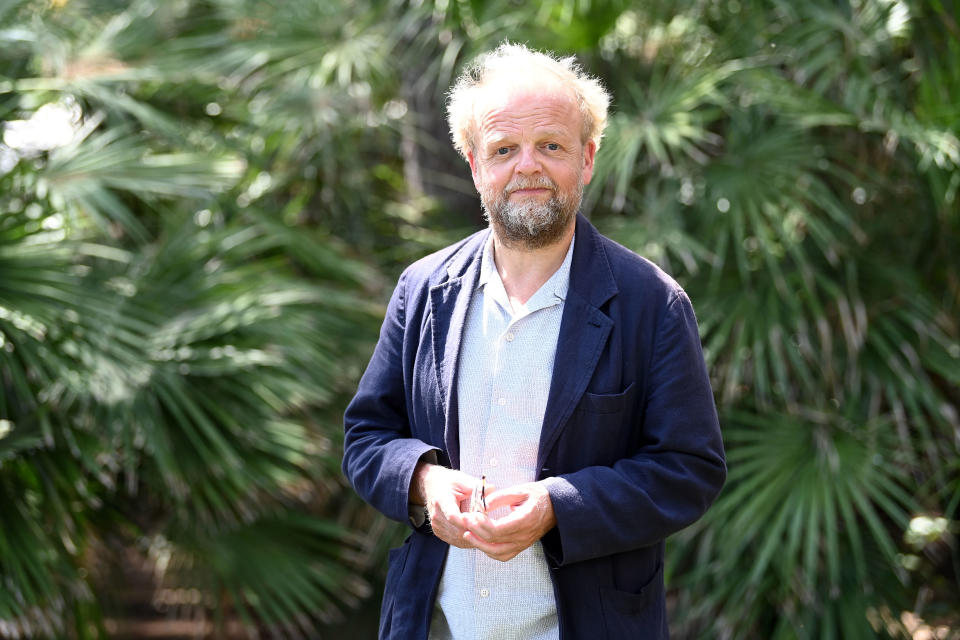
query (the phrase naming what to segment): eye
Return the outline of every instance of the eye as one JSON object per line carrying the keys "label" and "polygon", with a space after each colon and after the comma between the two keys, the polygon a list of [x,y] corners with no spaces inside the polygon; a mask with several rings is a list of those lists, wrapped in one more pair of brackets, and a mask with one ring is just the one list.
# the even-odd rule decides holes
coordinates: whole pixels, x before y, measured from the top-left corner
{"label": "eye", "polygon": [[547,143],[546,148],[551,151],[556,151],[560,149],[560,145],[556,143]]}
{"label": "eye", "polygon": [[505,146],[496,149],[496,155],[505,155],[509,152],[509,148]]}

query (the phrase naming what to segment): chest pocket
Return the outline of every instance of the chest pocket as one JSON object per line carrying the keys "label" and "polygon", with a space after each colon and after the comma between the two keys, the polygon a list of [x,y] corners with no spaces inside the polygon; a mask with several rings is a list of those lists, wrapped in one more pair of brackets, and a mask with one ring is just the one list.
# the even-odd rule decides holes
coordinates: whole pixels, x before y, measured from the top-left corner
{"label": "chest pocket", "polygon": [[584,393],[570,419],[563,440],[566,446],[563,452],[577,462],[574,466],[609,465],[630,454],[636,447],[642,429],[635,406],[637,384],[631,383],[621,392],[609,394]]}
{"label": "chest pocket", "polygon": [[629,405],[633,398],[635,386],[635,383],[631,383],[624,391],[618,393],[606,394],[601,394],[585,392],[580,402],[577,407],[577,411],[593,414],[613,414],[622,412]]}

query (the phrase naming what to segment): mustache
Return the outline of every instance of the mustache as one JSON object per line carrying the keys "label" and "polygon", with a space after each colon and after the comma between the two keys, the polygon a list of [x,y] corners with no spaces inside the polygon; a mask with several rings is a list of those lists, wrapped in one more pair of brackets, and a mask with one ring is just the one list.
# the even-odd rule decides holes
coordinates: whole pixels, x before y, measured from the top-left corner
{"label": "mustache", "polygon": [[504,189],[504,194],[509,195],[515,191],[523,189],[544,188],[556,191],[556,186],[554,182],[546,176],[543,175],[535,177],[515,177]]}

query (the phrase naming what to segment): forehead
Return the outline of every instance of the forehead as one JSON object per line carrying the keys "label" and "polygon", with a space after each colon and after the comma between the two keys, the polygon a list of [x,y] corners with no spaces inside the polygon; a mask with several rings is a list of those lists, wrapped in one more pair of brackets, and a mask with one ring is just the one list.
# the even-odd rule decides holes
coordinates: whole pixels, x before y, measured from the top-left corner
{"label": "forehead", "polygon": [[521,86],[511,81],[495,81],[483,88],[474,108],[480,139],[509,135],[519,135],[541,130],[547,130],[579,137],[582,119],[572,90],[557,82],[539,82]]}

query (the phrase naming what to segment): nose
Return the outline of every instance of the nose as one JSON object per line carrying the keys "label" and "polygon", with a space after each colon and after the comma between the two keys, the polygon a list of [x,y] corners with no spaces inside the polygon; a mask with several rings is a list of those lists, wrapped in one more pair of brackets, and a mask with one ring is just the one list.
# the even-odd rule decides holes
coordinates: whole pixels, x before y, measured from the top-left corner
{"label": "nose", "polygon": [[536,153],[536,149],[531,145],[523,145],[519,150],[516,168],[516,172],[523,174],[534,174],[541,171],[541,166]]}

